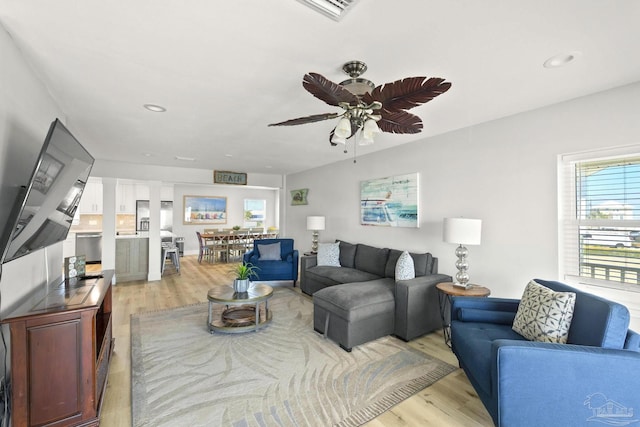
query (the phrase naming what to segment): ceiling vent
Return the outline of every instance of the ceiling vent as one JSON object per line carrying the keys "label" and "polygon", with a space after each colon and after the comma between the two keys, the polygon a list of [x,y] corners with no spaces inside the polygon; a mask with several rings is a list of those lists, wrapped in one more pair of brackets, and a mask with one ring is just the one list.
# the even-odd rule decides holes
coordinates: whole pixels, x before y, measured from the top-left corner
{"label": "ceiling vent", "polygon": [[300,2],[307,5],[313,9],[336,21],[340,21],[347,11],[351,9],[358,0],[297,0]]}

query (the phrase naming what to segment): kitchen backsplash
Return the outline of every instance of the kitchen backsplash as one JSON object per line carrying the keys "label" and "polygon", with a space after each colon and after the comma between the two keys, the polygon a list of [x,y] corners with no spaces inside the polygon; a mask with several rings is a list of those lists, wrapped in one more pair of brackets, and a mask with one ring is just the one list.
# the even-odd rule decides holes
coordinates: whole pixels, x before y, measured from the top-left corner
{"label": "kitchen backsplash", "polygon": [[[102,224],[103,216],[99,214],[80,214],[78,223],[72,226],[70,230],[72,232],[95,231],[102,231]],[[135,214],[116,214],[116,232],[120,232],[135,233]]]}

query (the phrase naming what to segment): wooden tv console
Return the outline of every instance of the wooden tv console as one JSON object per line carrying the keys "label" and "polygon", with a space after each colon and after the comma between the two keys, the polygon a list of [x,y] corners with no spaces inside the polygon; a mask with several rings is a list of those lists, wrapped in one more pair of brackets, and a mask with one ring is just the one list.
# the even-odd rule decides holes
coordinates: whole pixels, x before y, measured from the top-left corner
{"label": "wooden tv console", "polygon": [[106,386],[109,363],[113,347],[111,311],[112,307],[111,283],[114,271],[110,270],[102,273],[103,277],[81,280],[69,279],[57,286],[39,290],[24,303],[1,321],[9,325],[11,338],[11,416],[13,426],[98,426],[102,400]]}

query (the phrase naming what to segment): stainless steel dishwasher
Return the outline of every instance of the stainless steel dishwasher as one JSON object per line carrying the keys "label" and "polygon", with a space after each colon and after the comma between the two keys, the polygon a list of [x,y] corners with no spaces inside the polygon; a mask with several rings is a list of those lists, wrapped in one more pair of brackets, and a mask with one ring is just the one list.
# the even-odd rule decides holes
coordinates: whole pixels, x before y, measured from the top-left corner
{"label": "stainless steel dishwasher", "polygon": [[76,255],[86,255],[86,262],[101,262],[102,244],[102,234],[95,232],[76,232]]}

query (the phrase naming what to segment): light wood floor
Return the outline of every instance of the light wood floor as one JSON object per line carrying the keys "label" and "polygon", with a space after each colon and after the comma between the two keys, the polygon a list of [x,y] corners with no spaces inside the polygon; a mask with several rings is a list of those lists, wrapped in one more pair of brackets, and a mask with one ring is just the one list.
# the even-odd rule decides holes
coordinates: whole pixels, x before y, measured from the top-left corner
{"label": "light wood floor", "polygon": [[[232,264],[198,264],[195,256],[181,257],[182,275],[176,275],[168,266],[161,281],[155,282],[140,281],[117,284],[113,289],[113,334],[116,340],[102,412],[101,426],[108,427],[131,426],[130,341],[130,314],[175,307],[205,301],[207,292],[212,285],[230,283],[232,279]],[[431,426],[494,426],[490,418],[462,370],[458,370],[401,403],[367,424],[367,427]],[[458,361],[445,344],[441,332],[435,332],[410,342],[411,346],[456,366]]]}

